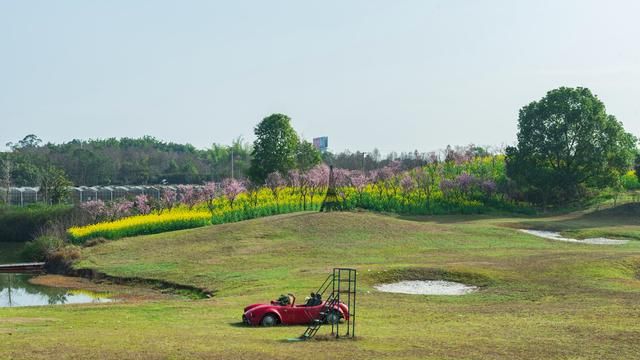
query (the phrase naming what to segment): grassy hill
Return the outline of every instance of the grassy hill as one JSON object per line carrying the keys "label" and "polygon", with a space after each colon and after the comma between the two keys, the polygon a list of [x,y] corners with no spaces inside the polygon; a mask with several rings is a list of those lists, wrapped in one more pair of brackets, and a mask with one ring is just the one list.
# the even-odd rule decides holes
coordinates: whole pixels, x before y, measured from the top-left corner
{"label": "grassy hill", "polygon": [[[76,358],[92,354],[99,358],[321,358],[530,358],[632,358],[640,352],[640,279],[640,240],[615,247],[549,241],[519,232],[518,227],[543,228],[608,236],[623,228],[627,238],[640,239],[640,222],[612,211],[606,212],[531,219],[454,216],[404,218],[368,213],[298,213],[198,229],[124,239],[84,249],[78,268],[91,268],[114,276],[151,278],[209,289],[216,295],[208,300],[159,300],[113,304],[11,309],[0,309],[0,354],[46,358],[52,354]],[[356,267],[359,271],[358,341],[288,343],[282,340],[300,335],[305,327],[249,328],[239,325],[243,306],[275,298],[282,293],[292,292],[302,298],[316,288],[334,266]],[[482,287],[480,291],[466,296],[422,296],[381,293],[374,290],[373,284],[398,279],[441,279],[457,280]]]}

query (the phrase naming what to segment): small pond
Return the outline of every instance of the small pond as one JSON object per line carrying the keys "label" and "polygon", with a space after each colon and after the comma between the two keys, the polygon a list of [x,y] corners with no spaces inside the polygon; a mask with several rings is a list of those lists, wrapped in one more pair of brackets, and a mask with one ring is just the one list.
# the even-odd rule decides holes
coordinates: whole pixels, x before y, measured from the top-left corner
{"label": "small pond", "polygon": [[0,307],[16,307],[31,306],[52,305],[111,302],[112,300],[108,298],[107,294],[81,290],[74,290],[31,284],[28,280],[34,276],[29,274],[14,274],[0,273]]}
{"label": "small pond", "polygon": [[[80,290],[73,290],[32,284],[28,281],[36,275],[30,274],[22,274],[0,273],[0,307],[14,307],[69,304],[90,303],[101,303],[113,301],[106,294]],[[20,253],[24,244],[16,243],[4,243],[0,242],[0,263],[12,263],[21,262]]]}

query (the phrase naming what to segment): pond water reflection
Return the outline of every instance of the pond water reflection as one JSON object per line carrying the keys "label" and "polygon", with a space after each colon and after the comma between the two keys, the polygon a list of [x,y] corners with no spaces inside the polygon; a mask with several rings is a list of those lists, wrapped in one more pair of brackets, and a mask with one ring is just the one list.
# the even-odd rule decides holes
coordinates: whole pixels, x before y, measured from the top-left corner
{"label": "pond water reflection", "polygon": [[30,284],[28,280],[34,276],[26,274],[12,274],[0,273],[0,307],[14,307],[31,306],[50,305],[111,302],[106,293],[98,293],[82,290],[74,290]]}

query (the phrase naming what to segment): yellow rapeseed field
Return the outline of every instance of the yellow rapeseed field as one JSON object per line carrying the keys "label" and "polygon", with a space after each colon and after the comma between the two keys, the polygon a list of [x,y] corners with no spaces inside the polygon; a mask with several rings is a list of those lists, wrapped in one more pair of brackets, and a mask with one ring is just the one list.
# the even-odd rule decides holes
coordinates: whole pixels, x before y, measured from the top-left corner
{"label": "yellow rapeseed field", "polygon": [[208,225],[211,223],[211,215],[208,211],[200,210],[191,210],[181,208],[159,214],[137,215],[109,222],[105,222],[79,227],[71,227],[68,231],[69,236],[73,242],[81,242],[89,238],[102,237],[109,239],[113,239],[122,237],[156,233]]}

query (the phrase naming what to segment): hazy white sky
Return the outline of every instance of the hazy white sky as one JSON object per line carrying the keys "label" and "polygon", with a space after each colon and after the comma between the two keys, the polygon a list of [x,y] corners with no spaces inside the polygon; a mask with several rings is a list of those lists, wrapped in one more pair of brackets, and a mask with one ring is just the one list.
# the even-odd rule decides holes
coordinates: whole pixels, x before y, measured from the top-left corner
{"label": "hazy white sky", "polygon": [[295,129],[307,138],[328,135],[331,149],[336,150],[427,151],[458,144],[498,145],[515,141],[517,110],[557,86],[585,86],[591,88],[630,132],[640,135],[640,1],[532,1],[457,1],[453,0],[335,1],[86,1],[22,1],[0,0],[0,145],[34,132],[45,141],[62,142],[77,138],[136,137],[148,134],[167,141],[188,142],[202,148],[216,143],[227,143],[239,136],[253,141],[253,127],[262,117],[278,111],[292,116]]}

